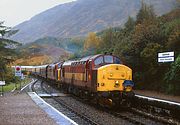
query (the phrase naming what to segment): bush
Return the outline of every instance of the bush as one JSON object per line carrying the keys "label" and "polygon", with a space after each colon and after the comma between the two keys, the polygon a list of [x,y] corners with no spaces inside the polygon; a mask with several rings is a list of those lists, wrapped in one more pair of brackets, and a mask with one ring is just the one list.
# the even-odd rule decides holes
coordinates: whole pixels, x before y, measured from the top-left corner
{"label": "bush", "polygon": [[173,64],[172,62],[169,72],[166,73],[164,79],[166,83],[166,87],[165,90],[166,92],[171,94],[180,95],[180,53]]}

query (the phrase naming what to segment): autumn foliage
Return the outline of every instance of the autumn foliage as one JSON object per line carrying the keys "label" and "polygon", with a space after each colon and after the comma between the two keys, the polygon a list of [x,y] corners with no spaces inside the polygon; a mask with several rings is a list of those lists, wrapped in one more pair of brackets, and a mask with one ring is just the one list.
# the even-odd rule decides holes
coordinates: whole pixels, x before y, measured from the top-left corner
{"label": "autumn foliage", "polygon": [[[103,31],[99,33],[95,34],[90,33],[87,37],[85,41],[84,50],[88,53],[92,54],[93,53],[103,53],[105,52],[112,53],[120,57],[123,62],[127,65],[133,69],[134,80],[136,84],[136,89],[146,89],[159,91],[172,94],[180,95],[180,74],[179,69],[180,63],[179,58],[180,60],[180,9],[176,9],[169,13],[158,18],[154,12],[153,7],[142,3],[142,7],[137,15],[136,20],[130,17],[123,28],[115,27],[117,28],[110,28]],[[169,51],[175,51],[175,62],[171,63],[157,63],[157,56],[158,52],[166,52]]]}

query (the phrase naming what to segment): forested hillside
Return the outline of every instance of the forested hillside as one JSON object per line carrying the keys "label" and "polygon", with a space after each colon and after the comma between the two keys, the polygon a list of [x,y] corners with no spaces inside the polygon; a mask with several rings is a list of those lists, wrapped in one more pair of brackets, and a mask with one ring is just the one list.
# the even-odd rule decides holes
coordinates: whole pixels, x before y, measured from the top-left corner
{"label": "forested hillside", "polygon": [[[180,9],[176,9],[167,14],[163,15],[164,16],[157,17],[152,7],[142,3],[142,7],[138,13],[135,21],[131,16],[125,24],[124,28],[117,27],[115,28],[110,28],[96,34],[90,32],[85,41],[83,53],[78,55],[86,54],[87,55],[98,53],[102,53],[107,52],[119,56],[124,63],[133,69],[134,80],[136,84],[136,88],[141,89],[147,89],[179,95],[180,95],[180,34]],[[168,51],[175,51],[175,62],[171,63],[158,63],[157,58],[157,52],[166,52]],[[74,57],[78,56],[76,54]]]}
{"label": "forested hillside", "polygon": [[[33,42],[38,39],[43,38],[48,36],[58,38],[67,38],[81,36],[86,36],[90,32],[96,32],[100,31],[109,27],[122,26],[127,20],[129,16],[135,17],[141,6],[141,0],[78,0],[73,2],[60,5],[46,11],[35,16],[28,21],[22,23],[15,27],[15,29],[19,29],[18,33],[11,37],[11,39],[25,43]],[[157,15],[161,15],[170,11],[176,6],[176,0],[144,0],[144,2],[153,5],[155,11]]]}

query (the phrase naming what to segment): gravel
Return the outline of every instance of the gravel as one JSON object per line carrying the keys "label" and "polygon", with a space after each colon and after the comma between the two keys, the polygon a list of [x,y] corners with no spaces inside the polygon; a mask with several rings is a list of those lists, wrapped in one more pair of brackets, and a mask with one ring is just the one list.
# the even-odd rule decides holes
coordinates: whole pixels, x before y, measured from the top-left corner
{"label": "gravel", "polygon": [[[78,101],[72,97],[67,97],[68,96],[64,97],[57,97],[59,98],[69,105],[70,106],[79,111],[79,113],[83,114],[88,117],[92,119],[94,121],[100,124],[101,125],[128,125],[126,124],[131,125],[131,123],[129,123],[129,122],[122,119],[116,117],[108,113],[107,113],[104,111],[99,110],[93,107]],[[59,107],[56,103],[56,106],[52,101],[51,99],[45,99],[45,101],[52,105],[56,108],[58,109]]]}

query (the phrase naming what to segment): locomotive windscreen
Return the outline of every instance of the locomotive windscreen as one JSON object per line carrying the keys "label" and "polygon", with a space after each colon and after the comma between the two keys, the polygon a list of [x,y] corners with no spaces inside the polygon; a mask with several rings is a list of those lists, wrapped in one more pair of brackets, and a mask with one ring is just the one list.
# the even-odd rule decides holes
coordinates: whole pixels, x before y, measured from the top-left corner
{"label": "locomotive windscreen", "polygon": [[104,55],[106,56],[101,56],[97,57],[94,61],[95,66],[105,64],[114,64],[112,63],[117,64],[121,64],[121,63],[120,59],[114,56],[110,55]]}

